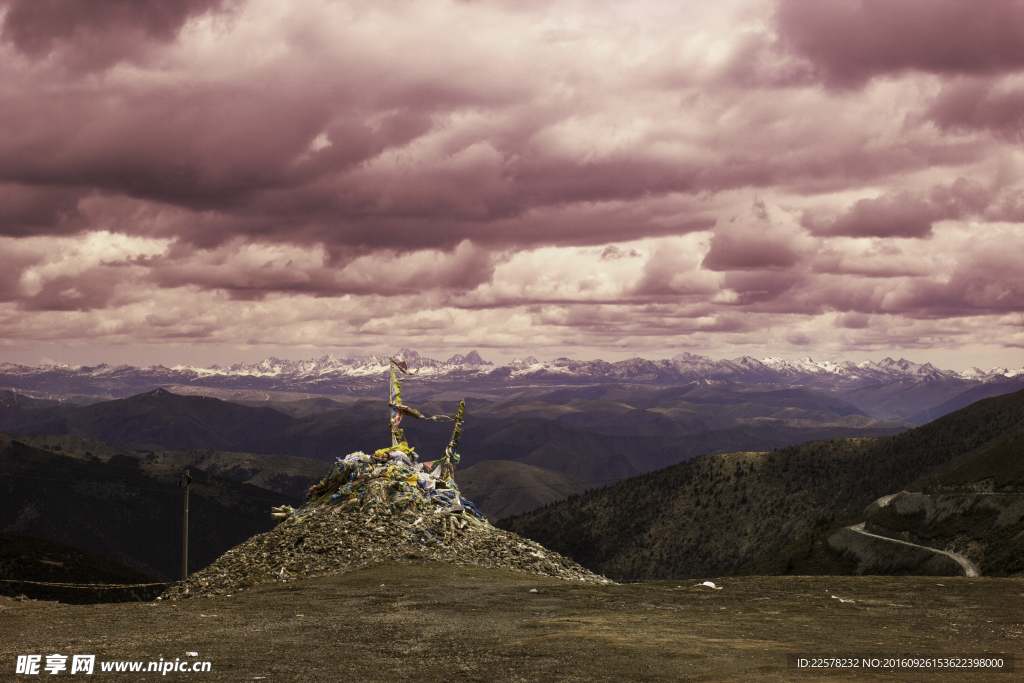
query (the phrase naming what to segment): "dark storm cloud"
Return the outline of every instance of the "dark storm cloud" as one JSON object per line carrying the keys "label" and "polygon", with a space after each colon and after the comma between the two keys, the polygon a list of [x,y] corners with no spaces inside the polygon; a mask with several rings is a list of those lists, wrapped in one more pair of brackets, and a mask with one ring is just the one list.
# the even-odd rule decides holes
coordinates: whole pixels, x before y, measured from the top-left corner
{"label": "dark storm cloud", "polygon": [[775,235],[758,227],[749,230],[721,231],[716,233],[712,239],[710,249],[703,261],[703,268],[715,271],[779,269],[786,269],[796,264],[800,257],[800,251],[788,235]]}
{"label": "dark storm cloud", "polygon": [[966,215],[977,214],[984,210],[991,200],[991,193],[976,183],[961,178],[948,187],[935,187],[929,195],[902,192],[857,201],[831,223],[817,224],[809,215],[804,217],[804,225],[816,234],[826,236],[901,238],[925,238],[931,236],[933,224],[939,220],[960,218]]}
{"label": "dark storm cloud", "polygon": [[0,252],[0,302],[17,302],[22,300],[24,296],[20,281],[26,269],[45,261],[45,255],[41,249],[5,249]]}
{"label": "dark storm cloud", "polygon": [[859,237],[894,237],[917,238],[927,237],[931,234],[932,224],[939,216],[935,209],[927,202],[908,193],[901,193],[896,195],[889,195],[874,199],[863,199],[856,202],[843,214],[830,224],[823,227],[814,226],[813,231],[819,234]]}
{"label": "dark storm cloud", "polygon": [[168,41],[174,38],[188,18],[222,8],[227,0],[4,0],[0,5],[6,12],[0,34],[0,40],[9,41],[22,53],[36,59],[45,57],[57,48],[64,48],[66,61],[73,65],[90,69],[101,68],[138,53],[144,46],[146,40]]}
{"label": "dark storm cloud", "polygon": [[615,245],[607,245],[601,252],[600,256],[601,260],[611,260],[629,257],[630,258],[637,258],[641,256],[635,249],[624,250]]}
{"label": "dark storm cloud", "polygon": [[[946,259],[912,252],[888,255],[890,264],[906,263],[908,267],[901,273],[894,265],[889,272],[858,272],[869,277],[852,277],[855,268],[807,273],[788,271],[783,273],[761,272],[729,272],[723,283],[739,295],[732,305],[741,305],[751,312],[814,315],[835,311],[843,313],[838,322],[844,328],[859,329],[867,324],[871,314],[889,314],[914,319],[937,320],[962,316],[979,316],[1015,312],[1024,307],[1024,277],[1020,268],[1018,250],[1006,248],[1008,232],[1004,231],[976,244],[963,244],[956,264],[949,270],[943,270],[941,261]],[[868,271],[880,255],[868,253],[860,256],[852,255],[850,260]],[[936,249],[936,254],[945,254],[949,247]]]}
{"label": "dark storm cloud", "polygon": [[[133,233],[170,234],[201,246],[215,246],[242,234],[262,240],[371,246],[450,247],[468,238],[481,242],[602,242],[610,236],[597,223],[584,232],[577,223],[558,229],[559,219],[532,232],[527,224],[519,234],[490,228],[494,221],[519,217],[537,208],[637,199],[693,189],[698,166],[685,160],[647,158],[633,154],[614,154],[599,160],[558,159],[530,140],[552,120],[530,121],[492,137],[484,131],[463,139],[444,140],[416,155],[401,151],[420,140],[443,136],[459,107],[493,107],[498,95],[462,92],[440,104],[435,93],[424,103],[416,83],[367,84],[337,80],[321,90],[305,80],[282,82],[274,75],[249,83],[189,84],[186,90],[155,88],[91,93],[70,89],[53,102],[29,98],[9,99],[0,111],[0,125],[9,133],[0,144],[0,177],[45,187],[83,186],[111,196],[124,196],[191,210],[189,220],[133,228]],[[675,227],[633,219],[629,230],[635,236],[700,229],[713,220],[695,215],[678,221]],[[625,232],[621,224],[612,228],[615,237]],[[81,223],[82,231],[98,227]]]}
{"label": "dark storm cloud", "polygon": [[947,282],[920,283],[906,304],[915,307],[920,314],[937,316],[959,314],[968,311],[975,314],[986,312],[1010,313],[1024,310],[1024,271],[1020,266],[1020,251],[994,240],[964,257]]}
{"label": "dark storm cloud", "polygon": [[[188,19],[222,7],[220,3],[103,3],[91,14],[82,3],[11,4],[5,28],[17,45],[58,45],[82,33],[132,29],[164,51],[143,69],[86,81],[44,69],[45,84],[33,72],[11,67],[12,96],[0,98],[0,179],[42,188],[83,187],[110,199],[127,198],[178,211],[174,220],[130,222],[105,216],[75,223],[57,202],[49,220],[52,231],[109,229],[174,239],[212,249],[239,237],[260,241],[325,246],[332,253],[349,248],[450,249],[464,240],[493,245],[592,244],[708,229],[716,219],[700,206],[688,212],[656,206],[658,198],[805,182],[850,183],[963,157],[963,151],[908,142],[868,148],[856,133],[831,134],[776,95],[714,101],[713,91],[686,103],[682,111],[698,126],[675,128],[648,87],[643,66],[612,84],[582,56],[547,45],[520,45],[518,61],[477,45],[470,28],[456,27],[452,39],[467,51],[438,52],[428,31],[411,32],[404,43],[370,21],[367,28],[347,15],[332,25],[318,19],[316,3],[296,9],[293,24],[275,34],[273,58],[260,68],[249,67],[252,36],[239,39],[238,55],[214,51],[232,37],[228,29],[197,42],[212,53],[199,61],[182,52],[173,39]],[[739,40],[726,64],[754,63],[767,50],[766,36],[753,32]],[[708,262],[711,268],[758,259],[722,237]],[[397,7],[385,3],[381,12],[400,37],[410,23]],[[273,8],[267,5],[238,20],[247,27]],[[648,121],[621,142],[612,142],[636,120]],[[46,12],[59,12],[55,27],[44,31]],[[749,76],[744,87],[756,87],[757,76]],[[785,265],[772,250],[773,266]]]}
{"label": "dark storm cloud", "polygon": [[806,285],[806,279],[800,272],[750,272],[734,271],[726,274],[722,285],[739,295],[732,305],[759,309],[764,308],[781,312],[804,312],[805,305],[801,302],[799,297],[791,297],[778,300],[800,285]]}
{"label": "dark storm cloud", "polygon": [[85,228],[87,224],[77,207],[80,199],[87,194],[87,190],[57,186],[37,186],[9,183],[0,183],[0,235],[19,237],[46,234],[72,234]]}
{"label": "dark storm cloud", "polygon": [[1005,87],[996,79],[957,79],[946,84],[925,115],[944,129],[965,130],[990,130],[1000,136],[1019,141],[1024,130],[1024,90],[1019,87]]}
{"label": "dark storm cloud", "polygon": [[491,279],[499,256],[466,242],[449,251],[425,251],[402,254],[386,250],[369,251],[361,256],[352,255],[342,263],[331,263],[327,257],[319,258],[302,249],[282,247],[250,247],[234,244],[218,250],[201,250],[178,244],[165,256],[137,259],[120,265],[146,267],[146,280],[163,288],[194,287],[205,290],[222,290],[235,299],[256,300],[274,292],[311,294],[316,296],[371,295],[393,296],[416,295],[435,290],[468,291]]}
{"label": "dark storm cloud", "polygon": [[115,295],[115,291],[121,280],[120,274],[108,269],[95,269],[84,275],[60,275],[47,280],[38,292],[33,295],[22,298],[21,305],[24,310],[31,311],[87,311],[106,308],[110,306]]}
{"label": "dark storm cloud", "polygon": [[[18,102],[0,114],[0,121],[10,132],[11,140],[0,163],[0,173],[8,177],[30,179],[38,184],[85,184],[109,192],[181,206],[194,210],[242,211],[275,208],[282,214],[309,214],[318,208],[316,187],[309,187],[309,182],[344,171],[393,145],[402,144],[423,130],[423,125],[391,125],[395,116],[386,117],[377,131],[352,121],[329,121],[329,103],[314,99],[298,110],[282,97],[271,98],[259,87],[240,86],[217,92],[209,91],[183,101],[177,92],[115,93],[113,99],[71,97],[63,106],[45,109]],[[331,145],[311,155],[307,149],[322,129],[335,137]],[[303,188],[296,197],[280,198],[272,193]],[[319,206],[331,208],[322,197]],[[271,193],[256,200],[259,192]]]}
{"label": "dark storm cloud", "polygon": [[776,19],[782,41],[793,50],[811,60],[832,83],[850,86],[859,85],[876,75],[913,69],[937,73],[999,73],[1024,67],[1024,2],[1018,0],[798,0],[780,0]]}

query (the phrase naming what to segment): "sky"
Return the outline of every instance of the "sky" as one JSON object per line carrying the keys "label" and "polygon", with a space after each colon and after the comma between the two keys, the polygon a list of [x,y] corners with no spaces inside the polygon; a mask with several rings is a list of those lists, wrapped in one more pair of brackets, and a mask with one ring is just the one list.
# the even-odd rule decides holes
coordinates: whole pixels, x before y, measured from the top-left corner
{"label": "sky", "polygon": [[663,358],[685,351],[724,359],[742,355],[861,360],[900,356],[953,369],[1024,366],[1024,2],[1016,0],[751,0],[630,2],[514,0],[0,0],[0,361],[206,365],[281,357],[356,356],[408,347],[438,359],[473,349],[497,363],[518,357]]}

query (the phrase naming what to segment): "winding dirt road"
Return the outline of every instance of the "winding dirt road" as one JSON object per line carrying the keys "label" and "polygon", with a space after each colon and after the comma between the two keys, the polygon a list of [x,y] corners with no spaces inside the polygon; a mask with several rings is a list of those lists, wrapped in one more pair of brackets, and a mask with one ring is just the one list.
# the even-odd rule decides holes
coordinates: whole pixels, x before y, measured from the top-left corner
{"label": "winding dirt road", "polygon": [[964,569],[966,577],[976,577],[981,576],[976,565],[964,556],[950,552],[916,544],[910,542],[870,533],[865,530],[865,522],[859,524],[847,527],[848,530],[861,534],[865,536],[928,551],[934,553],[946,556],[958,563]]}

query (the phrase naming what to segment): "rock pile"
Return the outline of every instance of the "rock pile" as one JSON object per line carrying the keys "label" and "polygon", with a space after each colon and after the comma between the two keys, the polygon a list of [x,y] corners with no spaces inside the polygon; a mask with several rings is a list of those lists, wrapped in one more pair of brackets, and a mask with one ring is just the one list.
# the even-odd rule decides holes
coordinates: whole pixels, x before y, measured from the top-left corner
{"label": "rock pile", "polygon": [[[392,445],[368,455],[359,451],[338,459],[328,476],[310,488],[304,506],[296,510],[289,507],[274,508],[273,516],[284,521],[274,530],[258,535],[231,550],[210,565],[165,592],[164,599],[230,594],[268,582],[282,583],[325,574],[347,572],[381,562],[429,560],[517,571],[596,583],[612,583],[577,564],[515,534],[492,527],[475,505],[461,497],[453,475],[460,458],[456,450],[461,434],[466,401],[461,401],[454,417],[440,415],[429,417],[402,403],[400,373],[411,374],[405,362],[391,359],[390,401]],[[400,425],[403,417],[455,422],[452,437],[441,459],[421,463],[415,450],[408,445]]]}
{"label": "rock pile", "polygon": [[326,478],[310,488],[306,505],[298,509],[278,508],[275,516],[285,520],[273,530],[256,536],[231,550],[209,566],[168,590],[163,599],[230,594],[265,583],[285,583],[318,575],[347,572],[382,562],[438,561],[523,572],[604,584],[610,581],[533,542],[492,526],[470,501],[461,498],[447,462],[432,468],[430,463],[420,464],[414,451],[403,443],[370,455],[355,453],[340,459]]}
{"label": "rock pile", "polygon": [[268,532],[255,536],[228,552],[209,566],[168,590],[163,599],[232,594],[265,583],[284,583],[326,574],[349,572],[383,562],[438,561],[518,571],[595,583],[612,582],[535,543],[485,524],[467,522],[465,517],[442,509],[421,515],[411,512],[394,515],[358,514],[346,513],[339,507],[322,506],[300,521],[295,515]]}
{"label": "rock pile", "polygon": [[471,502],[461,499],[453,474],[453,461],[457,462],[458,455],[429,463],[419,463],[417,453],[404,442],[388,448],[381,449],[370,455],[359,452],[340,458],[325,479],[310,488],[305,506],[297,511],[290,508],[275,508],[274,517],[285,518],[294,515],[300,520],[323,506],[337,506],[347,511],[388,515],[405,511],[432,512],[439,506],[453,513],[465,513],[464,520],[468,523],[487,523],[486,518]]}

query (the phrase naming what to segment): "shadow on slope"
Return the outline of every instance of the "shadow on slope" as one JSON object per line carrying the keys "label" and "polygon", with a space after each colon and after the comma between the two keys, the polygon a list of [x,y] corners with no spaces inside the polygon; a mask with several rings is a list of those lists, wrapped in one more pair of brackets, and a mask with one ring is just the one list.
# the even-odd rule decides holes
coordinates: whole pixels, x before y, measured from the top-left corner
{"label": "shadow on slope", "polygon": [[[675,577],[721,575],[807,533],[819,518],[858,512],[876,498],[926,480],[1019,429],[1024,419],[1024,391],[981,401],[919,428],[891,437],[876,439],[835,439],[813,442],[768,453],[741,453],[703,456],[501,521],[500,525],[566,555],[588,568],[618,580],[640,580]],[[789,560],[768,562],[771,567],[789,567]],[[794,572],[808,567],[794,564]]]}
{"label": "shadow on slope", "polygon": [[965,407],[982,399],[999,396],[1019,391],[1024,387],[1024,377],[1016,377],[1014,378],[999,378],[971,388],[956,395],[938,406],[926,409],[908,418],[908,422],[919,425],[925,424],[940,417]]}
{"label": "shadow on slope", "polygon": [[[133,456],[115,455],[106,458],[56,453],[33,448],[6,434],[0,438],[0,532],[24,534],[63,543],[107,557],[138,571],[167,581],[181,574],[182,491],[178,489],[179,470],[143,462]],[[201,568],[241,541],[273,526],[268,507],[298,501],[267,490],[222,479],[195,469],[190,498],[190,569]]]}
{"label": "shadow on slope", "polygon": [[557,471],[506,460],[488,460],[458,471],[457,479],[462,495],[476,504],[492,521],[498,519],[537,508],[586,490],[596,484],[579,481]]}
{"label": "shadow on slope", "polygon": [[179,396],[161,389],[147,393],[76,409],[58,418],[25,426],[22,432],[49,435],[69,434],[120,445],[149,444],[168,449],[195,448],[216,448],[222,450],[240,450],[237,445],[280,434],[301,421],[268,408],[252,408],[207,397]]}
{"label": "shadow on slope", "polygon": [[71,604],[87,604],[141,600],[146,601],[153,599],[166,589],[166,585],[113,589],[109,588],[97,589],[40,585],[54,583],[87,584],[153,584],[156,579],[111,560],[67,545],[29,536],[14,534],[0,534],[0,595],[14,596],[23,595],[30,599],[53,600]]}

